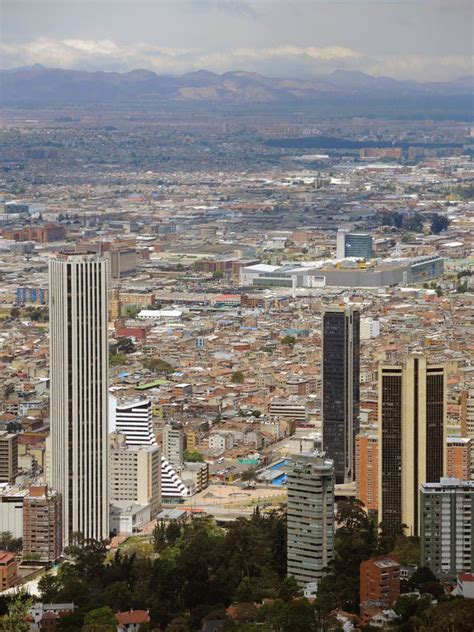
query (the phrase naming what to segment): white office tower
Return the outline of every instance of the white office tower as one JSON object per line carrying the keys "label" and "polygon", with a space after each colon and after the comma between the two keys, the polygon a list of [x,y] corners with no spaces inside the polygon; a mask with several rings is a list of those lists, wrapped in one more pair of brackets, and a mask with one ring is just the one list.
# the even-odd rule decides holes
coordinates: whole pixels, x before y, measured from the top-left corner
{"label": "white office tower", "polygon": [[[115,432],[125,434],[127,446],[156,446],[157,442],[153,431],[151,402],[147,400],[123,400],[116,403],[115,424],[114,428]],[[161,496],[168,499],[186,497],[192,495],[192,491],[189,486],[185,485],[173,467],[179,468],[183,463],[184,445],[184,432],[181,425],[167,425],[171,431],[167,435],[164,429],[163,455],[161,457]],[[169,453],[179,465],[174,466],[165,456]]]}
{"label": "white office tower", "polygon": [[115,413],[115,432],[126,435],[127,445],[132,446],[145,445],[152,446],[157,444],[153,430],[151,401],[146,400],[121,400],[117,402]]}
{"label": "white office tower", "polygon": [[287,485],[288,493],[287,518],[287,574],[295,578],[299,585],[303,587],[317,584],[334,553],[334,462],[327,458],[324,452],[315,451],[311,453],[302,453],[293,456],[289,465]]}
{"label": "white office tower", "polygon": [[106,260],[98,255],[82,255],[60,254],[49,263],[50,363],[51,478],[53,487],[63,496],[64,546],[68,545],[71,533],[80,532],[87,538],[109,538],[108,452],[108,355],[107,322],[108,311],[107,292],[108,269]]}
{"label": "white office tower", "polygon": [[148,506],[150,510],[150,518],[155,516],[161,503],[161,486],[160,481],[161,457],[158,445],[128,445],[125,435],[117,432],[110,434],[110,471],[109,484],[110,502],[114,505],[131,502],[144,506]]}

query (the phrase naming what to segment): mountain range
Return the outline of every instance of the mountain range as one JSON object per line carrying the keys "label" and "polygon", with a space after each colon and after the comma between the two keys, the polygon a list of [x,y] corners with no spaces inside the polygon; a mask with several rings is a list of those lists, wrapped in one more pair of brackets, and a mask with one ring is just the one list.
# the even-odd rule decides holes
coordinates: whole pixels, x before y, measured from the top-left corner
{"label": "mountain range", "polygon": [[441,98],[467,96],[472,94],[474,77],[466,77],[450,82],[433,82],[399,81],[388,77],[372,76],[356,71],[337,70],[330,74],[313,79],[282,78],[266,77],[253,72],[233,71],[220,74],[202,70],[178,76],[159,75],[151,71],[140,69],[122,73],[114,72],[95,72],[49,68],[39,65],[0,71],[0,107],[11,107],[86,106],[114,104],[143,105],[176,102],[248,103],[287,103],[328,101],[354,98],[365,99]]}

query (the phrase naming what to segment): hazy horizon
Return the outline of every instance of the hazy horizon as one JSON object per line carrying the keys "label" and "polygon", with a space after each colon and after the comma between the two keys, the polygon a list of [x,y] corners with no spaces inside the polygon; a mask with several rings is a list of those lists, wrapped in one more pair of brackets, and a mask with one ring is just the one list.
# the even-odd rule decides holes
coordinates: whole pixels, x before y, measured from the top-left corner
{"label": "hazy horizon", "polygon": [[230,71],[254,72],[271,77],[315,78],[339,70],[354,70],[377,76],[383,75],[401,80],[450,81],[472,74],[472,3],[467,0],[300,0],[283,2],[278,0],[166,0],[155,2],[148,0],[2,0],[1,19],[0,68],[10,69],[39,63],[47,67],[80,70],[125,72],[137,69],[151,70],[161,75],[178,75],[202,69],[220,74]]}

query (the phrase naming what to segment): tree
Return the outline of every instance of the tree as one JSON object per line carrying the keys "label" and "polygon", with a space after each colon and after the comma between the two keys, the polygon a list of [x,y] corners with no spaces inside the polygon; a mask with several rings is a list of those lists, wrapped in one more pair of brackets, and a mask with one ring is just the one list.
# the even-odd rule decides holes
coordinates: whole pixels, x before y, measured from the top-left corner
{"label": "tree", "polygon": [[420,558],[420,542],[418,537],[408,537],[401,534],[396,537],[394,547],[392,553],[398,559],[402,565],[411,565],[418,566]]}
{"label": "tree", "polygon": [[474,600],[460,597],[455,597],[446,601],[433,605],[429,605],[417,612],[410,621],[412,628],[415,632],[472,632],[474,617]]}
{"label": "tree", "polygon": [[224,272],[221,270],[217,270],[212,273],[212,279],[215,280],[220,280],[224,278]]}
{"label": "tree", "polygon": [[421,232],[423,228],[423,217],[420,213],[416,213],[405,217],[403,223],[404,228],[409,231],[417,232]]}
{"label": "tree", "polygon": [[41,577],[38,583],[38,587],[42,598],[44,603],[53,603],[61,587],[60,581],[57,576],[50,572],[48,572]]}
{"label": "tree", "polygon": [[191,451],[185,450],[184,453],[184,461],[187,462],[204,462],[204,458],[203,458],[202,454],[197,451]]}
{"label": "tree", "polygon": [[72,558],[79,573],[87,580],[93,580],[103,573],[103,566],[107,553],[107,541],[90,538],[86,538],[79,532],[71,534],[69,546],[65,548],[66,555]]}
{"label": "tree", "polygon": [[20,421],[14,420],[8,423],[6,427],[7,432],[15,434],[21,432],[23,428],[22,424]]}
{"label": "tree", "polygon": [[429,567],[420,567],[416,569],[409,579],[409,584],[412,589],[420,589],[422,585],[430,582],[437,581],[435,576]]}
{"label": "tree", "polygon": [[14,307],[10,310],[10,314],[11,318],[18,319],[21,313],[20,309],[15,307]]}
{"label": "tree", "polygon": [[296,338],[294,336],[290,335],[286,335],[282,340],[281,343],[287,346],[292,347],[294,346],[296,342]]}
{"label": "tree", "polygon": [[123,353],[117,353],[109,356],[109,362],[110,366],[120,366],[126,363],[127,359],[126,360],[126,355]]}
{"label": "tree", "polygon": [[25,591],[20,591],[19,593],[13,596],[8,606],[8,610],[7,614],[0,622],[0,632],[29,632],[30,626],[28,619],[28,612],[33,603],[33,599],[27,595]]}
{"label": "tree", "polygon": [[173,366],[167,362],[159,358],[153,357],[145,359],[145,367],[151,371],[157,373],[170,374],[174,372]]}
{"label": "tree", "polygon": [[141,308],[137,305],[126,305],[125,310],[125,316],[126,316],[132,319],[136,319],[141,310]]}
{"label": "tree", "polygon": [[132,595],[129,587],[126,581],[118,581],[110,584],[106,586],[102,594],[103,602],[110,606],[114,612],[122,611],[126,611],[130,609],[132,605]]}
{"label": "tree", "polygon": [[255,480],[256,476],[256,472],[255,468],[250,468],[248,469],[243,471],[241,475],[241,479],[242,481],[246,481]]}
{"label": "tree", "polygon": [[116,632],[117,628],[117,620],[110,607],[108,606],[104,606],[90,611],[85,615],[84,620],[83,632]]}
{"label": "tree", "polygon": [[236,384],[242,384],[244,380],[244,376],[243,372],[239,370],[240,371],[237,371],[233,372],[231,379],[232,382]]}
{"label": "tree", "polygon": [[117,352],[120,352],[124,354],[127,354],[135,352],[135,346],[131,338],[127,337],[122,337],[117,340]]}
{"label": "tree", "polygon": [[419,598],[418,595],[411,594],[409,595],[401,595],[400,597],[393,607],[394,611],[398,614],[401,620],[401,623],[407,623],[414,615],[428,607],[430,603],[430,598]]}
{"label": "tree", "polygon": [[22,538],[14,538],[10,531],[5,531],[0,533],[0,550],[16,553],[22,550]]}
{"label": "tree", "polygon": [[166,528],[164,523],[165,522],[161,521],[156,523],[152,533],[152,543],[156,552],[159,553],[165,549],[168,543],[166,535]]}
{"label": "tree", "polygon": [[430,228],[432,234],[438,234],[443,231],[447,230],[449,224],[449,220],[448,218],[437,213],[433,213],[431,216],[431,224]]}
{"label": "tree", "polygon": [[284,579],[278,591],[278,598],[284,601],[289,601],[297,597],[301,597],[302,591],[298,584],[296,580],[293,576],[289,576]]}

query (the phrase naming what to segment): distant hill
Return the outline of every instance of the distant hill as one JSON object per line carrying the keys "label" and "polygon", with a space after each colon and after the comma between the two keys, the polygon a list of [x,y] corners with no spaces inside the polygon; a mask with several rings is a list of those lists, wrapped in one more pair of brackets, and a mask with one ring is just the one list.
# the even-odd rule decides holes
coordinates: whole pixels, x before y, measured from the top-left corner
{"label": "distant hill", "polygon": [[231,71],[220,75],[204,70],[177,76],[158,75],[151,71],[139,69],[124,73],[110,72],[94,72],[46,68],[38,64],[33,66],[0,71],[0,107],[13,107],[91,106],[112,104],[149,105],[174,102],[203,102],[239,104],[315,103],[353,99],[371,100],[400,99],[424,99],[433,97],[448,98],[470,95],[472,91],[473,77],[465,77],[453,82],[424,83],[412,81],[399,81],[386,77],[375,77],[360,72],[339,70],[316,79],[272,78],[242,71]]}

